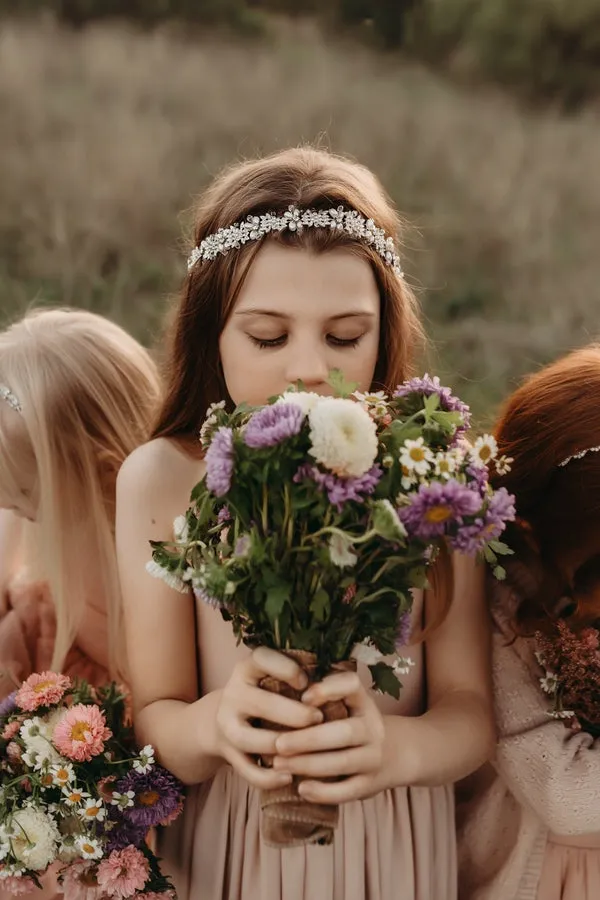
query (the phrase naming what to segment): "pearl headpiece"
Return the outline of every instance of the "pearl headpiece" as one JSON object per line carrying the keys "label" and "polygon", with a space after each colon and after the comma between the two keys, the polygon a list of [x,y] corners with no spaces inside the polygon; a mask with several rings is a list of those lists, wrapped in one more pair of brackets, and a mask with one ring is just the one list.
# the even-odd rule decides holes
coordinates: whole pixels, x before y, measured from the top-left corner
{"label": "pearl headpiece", "polygon": [[268,213],[258,216],[250,216],[245,220],[233,224],[207,236],[192,251],[188,259],[188,270],[192,269],[197,262],[214,260],[219,254],[224,255],[231,250],[238,249],[247,242],[260,240],[272,232],[281,232],[286,230],[300,233],[305,228],[321,228],[341,231],[374,248],[386,264],[390,266],[399,277],[403,277],[399,256],[392,237],[386,235],[385,231],[377,226],[372,219],[365,219],[358,211],[340,206],[326,210],[300,209],[292,204],[283,214]]}
{"label": "pearl headpiece", "polygon": [[600,446],[596,446],[587,448],[572,455],[568,457],[559,463],[559,467],[564,467],[573,460],[580,459],[584,457],[589,453],[596,452],[600,452]]}
{"label": "pearl headpiece", "polygon": [[16,395],[9,389],[6,385],[0,384],[0,399],[1,399],[8,403],[9,406],[19,413],[22,413],[22,407],[20,402]]}

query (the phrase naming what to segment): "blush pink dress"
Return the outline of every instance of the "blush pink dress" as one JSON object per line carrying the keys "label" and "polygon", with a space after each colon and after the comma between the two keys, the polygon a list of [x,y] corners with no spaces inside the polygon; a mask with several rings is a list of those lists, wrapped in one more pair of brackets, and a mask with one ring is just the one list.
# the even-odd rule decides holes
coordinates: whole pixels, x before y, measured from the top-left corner
{"label": "blush pink dress", "polygon": [[[341,805],[340,818],[332,846],[311,845],[278,851],[261,842],[259,793],[225,764],[212,779],[189,790],[184,814],[176,824],[161,832],[158,851],[173,876],[179,900],[456,900],[457,884],[453,787],[401,787],[382,792],[371,799]],[[202,690],[207,693],[225,685],[236,661],[249,650],[236,646],[230,625],[222,620],[220,614],[198,600],[198,653]],[[399,703],[388,697],[376,697],[382,713],[415,716],[425,709],[424,649],[421,644],[405,651],[416,664],[403,679],[404,686]],[[419,595],[414,612],[416,622],[422,620],[422,599]],[[369,684],[369,672],[365,669],[365,682]]]}

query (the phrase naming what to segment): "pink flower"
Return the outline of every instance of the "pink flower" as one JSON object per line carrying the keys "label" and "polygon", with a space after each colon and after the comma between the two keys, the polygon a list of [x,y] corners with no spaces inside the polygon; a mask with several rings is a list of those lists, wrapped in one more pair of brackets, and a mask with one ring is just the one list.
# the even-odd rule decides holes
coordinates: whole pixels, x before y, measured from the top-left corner
{"label": "pink flower", "polygon": [[148,879],[150,872],[149,864],[143,853],[131,845],[122,850],[115,850],[104,860],[99,864],[97,877],[99,885],[108,895],[122,899],[131,897],[137,891],[141,891]]}
{"label": "pink flower", "polygon": [[6,725],[3,731],[1,736],[3,740],[10,741],[19,731],[22,724],[22,720],[16,719]]}
{"label": "pink flower", "polygon": [[62,884],[62,889],[66,897],[70,900],[99,900],[103,893],[98,884],[97,878],[96,865],[89,861],[81,860],[77,860],[65,869],[61,880]]}
{"label": "pink flower", "polygon": [[45,671],[41,673],[34,673],[25,680],[17,692],[15,699],[17,706],[28,712],[32,712],[43,706],[57,705],[63,697],[67,689],[71,687],[71,680],[66,676],[49,671]]}
{"label": "pink flower", "polygon": [[110,804],[113,796],[114,786],[117,780],[116,776],[111,775],[100,780],[97,785],[98,794],[106,804]]}
{"label": "pink flower", "polygon": [[168,890],[164,892],[145,892],[137,895],[136,900],[175,900],[175,894],[173,890]]}
{"label": "pink flower", "polygon": [[181,799],[178,804],[176,808],[159,823],[162,826],[166,826],[172,824],[179,817],[183,810],[184,806],[184,801],[185,800]]}
{"label": "pink flower", "polygon": [[22,877],[12,875],[4,877],[0,881],[0,886],[2,891],[15,896],[30,893],[36,886],[33,880],[29,876]]}
{"label": "pink flower", "polygon": [[15,742],[11,741],[8,745],[6,749],[6,754],[8,758],[11,762],[17,762],[21,760],[22,756],[22,750],[20,746]]}
{"label": "pink flower", "polygon": [[106,720],[104,715],[98,707],[92,705],[76,704],[61,717],[54,730],[53,741],[58,751],[68,758],[79,762],[88,761],[103,752],[105,741],[112,737],[112,733],[106,726]]}

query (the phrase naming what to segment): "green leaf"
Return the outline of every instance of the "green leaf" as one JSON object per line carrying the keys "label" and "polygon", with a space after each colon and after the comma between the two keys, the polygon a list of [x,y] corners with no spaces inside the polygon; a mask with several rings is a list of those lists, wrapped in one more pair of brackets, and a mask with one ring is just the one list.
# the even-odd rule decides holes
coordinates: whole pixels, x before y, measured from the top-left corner
{"label": "green leaf", "polygon": [[493,552],[497,555],[514,555],[514,551],[508,545],[501,541],[497,540],[489,541],[489,546]]}
{"label": "green leaf", "polygon": [[386,693],[398,700],[400,696],[401,684],[396,675],[393,668],[384,662],[379,662],[368,667],[372,675],[374,687],[383,693]]}
{"label": "green leaf", "polygon": [[428,414],[432,414],[439,408],[440,400],[439,395],[434,393],[424,398],[424,408]]}
{"label": "green leaf", "polygon": [[357,383],[346,382],[342,371],[338,369],[334,369],[330,371],[327,382],[334,390],[337,396],[344,398],[350,396],[357,388]]}
{"label": "green leaf", "polygon": [[506,570],[501,566],[496,566],[493,570],[493,574],[495,578],[499,581],[505,580],[506,576]]}
{"label": "green leaf", "polygon": [[286,602],[290,596],[290,590],[288,585],[284,584],[279,584],[268,588],[265,605],[265,612],[273,626],[280,615]]}
{"label": "green leaf", "polygon": [[406,530],[399,517],[389,500],[376,500],[373,505],[373,522],[372,526],[378,535],[389,541],[397,543],[403,543],[406,538]]}
{"label": "green leaf", "polygon": [[317,591],[312,600],[310,605],[310,609],[316,621],[322,623],[326,621],[330,615],[331,605],[329,596],[327,592],[322,588]]}

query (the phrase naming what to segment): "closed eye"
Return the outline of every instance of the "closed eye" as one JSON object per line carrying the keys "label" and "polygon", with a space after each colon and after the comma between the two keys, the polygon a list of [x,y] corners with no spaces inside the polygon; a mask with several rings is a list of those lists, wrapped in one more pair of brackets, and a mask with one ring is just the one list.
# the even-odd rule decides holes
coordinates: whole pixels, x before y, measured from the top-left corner
{"label": "closed eye", "polygon": [[[283,346],[287,340],[287,335],[283,334],[275,338],[269,339],[261,339],[249,334],[249,336],[253,343],[261,349],[275,348]],[[328,335],[327,340],[332,346],[340,348],[349,347],[356,347],[364,335],[360,335],[354,338],[340,338],[333,335]]]}

